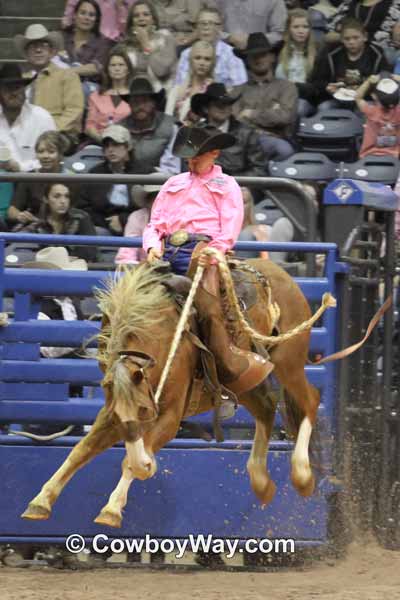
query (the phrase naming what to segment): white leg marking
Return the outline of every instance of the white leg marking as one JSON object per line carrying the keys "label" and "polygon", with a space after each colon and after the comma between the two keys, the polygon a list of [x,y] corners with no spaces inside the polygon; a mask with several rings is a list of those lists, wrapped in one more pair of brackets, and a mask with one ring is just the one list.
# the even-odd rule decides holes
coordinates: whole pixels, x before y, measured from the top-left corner
{"label": "white leg marking", "polygon": [[296,476],[296,480],[301,484],[305,485],[309,481],[311,474],[308,449],[312,431],[312,426],[307,416],[303,420],[300,426],[296,443],[292,458],[292,465]]}
{"label": "white leg marking", "polygon": [[129,470],[125,470],[128,472],[123,474],[115,489],[110,496],[109,500],[107,504],[107,509],[114,513],[121,513],[123,509],[126,505],[128,497],[128,492],[133,481],[135,477],[128,477]]}
{"label": "white leg marking", "polygon": [[155,471],[155,462],[147,453],[144,447],[143,439],[139,438],[136,442],[125,442],[125,445],[127,453],[129,466],[134,476],[140,479],[145,479],[152,476]]}

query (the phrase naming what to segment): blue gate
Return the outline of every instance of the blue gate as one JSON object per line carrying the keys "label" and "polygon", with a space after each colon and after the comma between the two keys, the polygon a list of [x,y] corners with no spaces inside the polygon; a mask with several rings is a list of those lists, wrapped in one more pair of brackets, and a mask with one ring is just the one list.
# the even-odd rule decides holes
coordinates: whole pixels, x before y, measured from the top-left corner
{"label": "blue gate", "polygon": [[[119,537],[185,538],[190,534],[203,533],[225,538],[294,538],[298,545],[325,544],[328,540],[333,486],[336,397],[336,366],[332,364],[306,367],[308,379],[321,390],[320,422],[324,452],[316,492],[307,500],[296,495],[289,479],[292,443],[277,434],[271,442],[268,459],[271,476],[277,485],[277,493],[271,505],[263,509],[251,491],[245,467],[251,445],[248,430],[253,428],[252,418],[243,407],[238,410],[235,418],[224,423],[226,439],[222,444],[195,439],[174,439],[158,454],[158,472],[153,479],[133,484]],[[100,286],[108,273],[97,271],[77,272],[1,268],[0,301],[13,298],[14,313],[6,326],[0,327],[0,424],[21,423],[54,423],[91,424],[104,402],[100,385],[101,373],[94,359],[41,358],[40,345],[77,347],[98,330],[98,323],[91,321],[41,321],[36,319],[37,309],[36,298],[46,296],[91,296],[94,286]],[[0,499],[0,543],[37,542],[63,542],[71,532],[77,532],[89,539],[108,528],[93,523],[93,519],[106,503],[121,474],[120,465],[125,452],[122,445],[109,450],[79,472],[70,482],[54,507],[51,520],[42,522],[25,521],[19,518],[27,504],[63,461],[78,438],[66,437],[44,444],[38,444],[17,436],[2,434],[0,438],[0,469],[2,484]],[[324,276],[297,278],[298,283],[310,302],[319,303],[324,291],[337,296],[346,265],[337,261],[336,244],[284,244],[239,243],[237,248],[280,249],[326,254]],[[329,309],[312,332],[311,352],[326,355],[335,351],[338,309]],[[121,239],[79,237],[79,242],[121,245]],[[84,386],[83,397],[69,397],[71,384]],[[57,236],[57,244],[76,244],[76,238]],[[6,235],[0,242],[0,266],[4,246]],[[192,419],[211,422],[209,414]],[[35,236],[35,241],[49,244],[49,239]],[[125,245],[136,245],[135,241],[124,241]]]}

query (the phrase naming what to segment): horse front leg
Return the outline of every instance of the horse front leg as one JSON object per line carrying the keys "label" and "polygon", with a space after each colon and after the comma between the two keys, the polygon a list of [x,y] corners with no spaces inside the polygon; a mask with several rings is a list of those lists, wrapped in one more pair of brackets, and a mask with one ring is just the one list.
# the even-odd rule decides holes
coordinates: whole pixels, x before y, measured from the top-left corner
{"label": "horse front leg", "polygon": [[243,404],[255,418],[255,434],[251,451],[247,464],[247,469],[249,476],[252,489],[263,505],[269,504],[272,500],[276,491],[276,486],[274,482],[270,477],[267,467],[268,448],[271,435],[276,407],[276,402],[273,396],[270,395],[269,389],[267,384],[262,384],[241,400],[241,404]]}
{"label": "horse front leg", "polygon": [[105,408],[102,408],[97,417],[89,433],[75,446],[61,466],[51,478],[44,484],[39,494],[29,503],[28,507],[22,515],[22,518],[33,520],[44,520],[49,519],[53,505],[68,482],[78,470],[103,451],[111,447],[121,439],[121,432],[119,424],[108,414]]}
{"label": "horse front leg", "polygon": [[122,463],[122,476],[107,503],[96,518],[95,523],[117,528],[121,528],[122,520],[122,512],[127,503],[130,486],[135,478],[142,480],[150,478],[156,473],[157,465],[154,454],[169,441],[174,438],[179,428],[182,415],[181,411],[169,409],[166,413],[160,416],[150,431],[136,441],[125,443],[127,453]]}
{"label": "horse front leg", "polygon": [[101,511],[94,521],[96,523],[116,528],[120,528],[122,524],[122,512],[127,503],[129,489],[134,479],[133,475],[128,463],[127,454],[122,461],[122,476],[116,487],[110,496],[107,504]]}

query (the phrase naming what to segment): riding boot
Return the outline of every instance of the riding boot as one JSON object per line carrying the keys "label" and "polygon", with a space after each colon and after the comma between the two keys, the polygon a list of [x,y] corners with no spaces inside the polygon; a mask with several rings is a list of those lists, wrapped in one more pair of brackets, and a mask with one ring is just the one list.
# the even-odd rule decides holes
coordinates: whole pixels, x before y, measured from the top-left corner
{"label": "riding boot", "polygon": [[243,350],[233,345],[226,327],[222,308],[217,267],[212,265],[204,273],[202,282],[196,293],[195,303],[199,316],[199,321],[203,340],[215,357],[217,370],[220,383],[237,395],[242,394],[256,387],[270,374],[274,367],[272,363],[255,353]]}

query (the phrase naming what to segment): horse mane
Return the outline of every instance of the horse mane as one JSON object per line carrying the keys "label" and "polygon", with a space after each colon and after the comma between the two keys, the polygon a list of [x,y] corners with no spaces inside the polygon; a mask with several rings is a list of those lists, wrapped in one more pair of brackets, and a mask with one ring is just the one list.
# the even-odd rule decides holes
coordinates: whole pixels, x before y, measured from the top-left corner
{"label": "horse mane", "polygon": [[103,325],[98,337],[98,360],[106,364],[116,359],[119,352],[126,348],[126,341],[129,336],[133,336],[143,339],[155,334],[153,328],[161,323],[165,318],[164,311],[171,307],[171,296],[164,284],[168,279],[170,274],[160,273],[154,266],[142,262],[138,267],[130,268],[123,266],[118,268],[114,276],[106,280],[104,289],[95,289],[95,295],[103,316]]}

